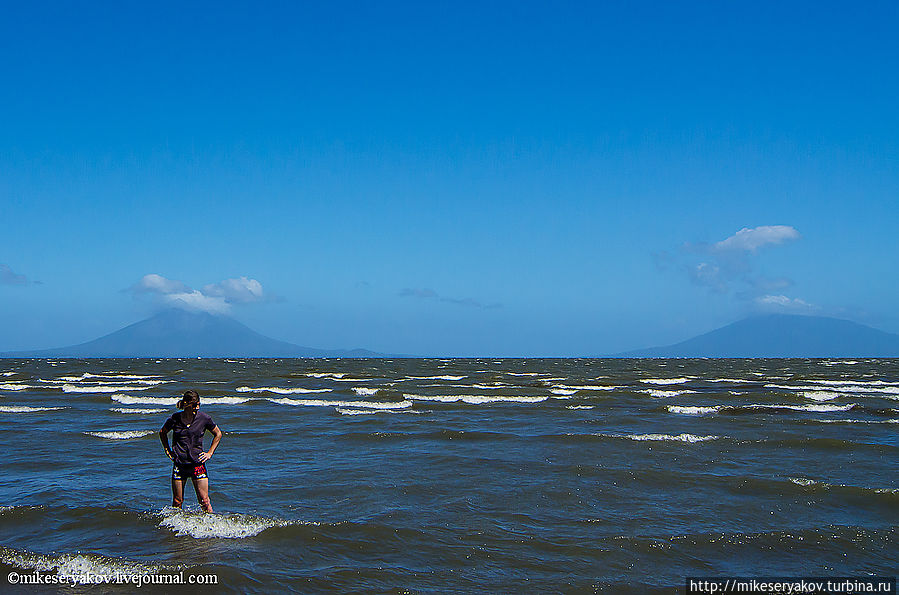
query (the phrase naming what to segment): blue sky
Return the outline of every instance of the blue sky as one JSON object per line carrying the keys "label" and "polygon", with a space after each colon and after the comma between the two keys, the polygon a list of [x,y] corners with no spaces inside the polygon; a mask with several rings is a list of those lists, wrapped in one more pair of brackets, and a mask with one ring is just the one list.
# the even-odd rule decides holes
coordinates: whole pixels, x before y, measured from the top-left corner
{"label": "blue sky", "polygon": [[224,311],[266,335],[307,346],[435,355],[565,356],[602,354],[678,341],[763,310],[839,316],[897,333],[899,154],[899,6],[895,2],[697,3],[227,3],[146,5],[57,3],[6,5],[0,27],[0,189],[0,350],[62,346],[96,338],[170,305]]}

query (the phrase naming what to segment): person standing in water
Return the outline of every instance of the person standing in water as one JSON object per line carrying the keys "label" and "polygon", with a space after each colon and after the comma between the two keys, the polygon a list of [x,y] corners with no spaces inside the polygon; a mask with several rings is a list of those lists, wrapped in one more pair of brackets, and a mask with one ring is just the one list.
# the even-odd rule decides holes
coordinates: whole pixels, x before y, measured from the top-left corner
{"label": "person standing in water", "polygon": [[[222,432],[209,415],[199,410],[200,400],[197,391],[187,390],[177,405],[182,411],[174,414],[167,420],[161,429],[159,435],[166,453],[173,462],[172,481],[172,506],[178,509],[182,506],[185,480],[192,479],[199,504],[205,512],[213,512],[208,490],[208,476],[205,463],[211,459],[222,437]],[[203,436],[207,429],[215,436],[208,451],[203,452]],[[171,450],[168,441],[168,431],[173,431]]]}

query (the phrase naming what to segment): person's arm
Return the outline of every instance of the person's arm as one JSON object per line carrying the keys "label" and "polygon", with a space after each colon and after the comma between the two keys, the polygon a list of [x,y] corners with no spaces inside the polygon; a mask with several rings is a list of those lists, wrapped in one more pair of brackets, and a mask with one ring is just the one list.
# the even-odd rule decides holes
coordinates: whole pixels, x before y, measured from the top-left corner
{"label": "person's arm", "polygon": [[217,425],[210,430],[213,434],[214,438],[210,447],[207,452],[201,452],[198,458],[201,463],[205,463],[207,461],[212,458],[214,452],[221,440],[223,433]]}
{"label": "person's arm", "polygon": [[172,451],[170,448],[168,440],[168,431],[167,424],[162,427],[159,433],[160,440],[163,446],[165,452],[168,457],[174,462],[174,456]]}

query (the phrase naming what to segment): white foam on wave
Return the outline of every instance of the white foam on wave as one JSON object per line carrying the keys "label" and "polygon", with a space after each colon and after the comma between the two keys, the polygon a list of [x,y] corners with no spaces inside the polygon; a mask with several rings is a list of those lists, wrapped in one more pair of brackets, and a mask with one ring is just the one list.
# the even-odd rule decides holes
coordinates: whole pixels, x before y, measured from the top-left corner
{"label": "white foam on wave", "polygon": [[29,413],[45,411],[59,410],[69,408],[64,406],[50,407],[40,407],[18,406],[0,406],[0,413]]}
{"label": "white foam on wave", "polygon": [[715,435],[703,436],[686,433],[683,433],[678,435],[658,434],[629,435],[628,438],[639,441],[676,441],[688,443],[693,443],[719,439],[721,437]]}
{"label": "white foam on wave", "polygon": [[0,373],[0,376],[11,376],[17,374],[17,372],[15,371],[6,371],[8,372],[4,372]]}
{"label": "white foam on wave", "polygon": [[96,554],[67,553],[59,554],[41,554],[0,546],[0,562],[22,569],[47,573],[55,571],[56,575],[65,581],[59,584],[94,584],[95,576],[128,576],[155,574],[166,569],[161,565],[140,563],[117,558],[112,558]]}
{"label": "white foam on wave", "polygon": [[579,391],[575,389],[553,388],[551,387],[550,392],[556,395],[561,395],[563,396],[572,395]]}
{"label": "white foam on wave", "polygon": [[408,380],[418,380],[431,379],[448,380],[455,381],[463,379],[468,377],[464,375],[460,376],[446,375],[438,375],[436,376],[406,376],[405,379]]}
{"label": "white foam on wave", "polygon": [[549,399],[549,396],[503,396],[481,395],[446,395],[442,396],[426,395],[404,394],[404,398],[411,400],[445,402],[443,403],[463,402],[469,404],[482,404],[502,402],[529,403],[538,403]]}
{"label": "white foam on wave", "polygon": [[752,409],[783,409],[799,411],[820,412],[834,412],[847,411],[858,405],[856,404],[836,405],[820,404],[792,405],[788,404],[749,404],[741,407]]}
{"label": "white foam on wave", "polygon": [[360,387],[355,387],[351,390],[356,394],[360,396],[372,396],[376,394],[379,390],[378,388]]}
{"label": "white foam on wave", "polygon": [[234,513],[229,514],[215,513],[194,513],[172,508],[168,508],[161,511],[162,519],[158,526],[169,529],[179,536],[188,536],[198,539],[221,538],[230,539],[245,538],[254,536],[269,528],[287,526],[300,523],[281,519]]}
{"label": "white foam on wave", "polygon": [[303,375],[307,377],[320,378],[326,378],[339,379],[345,377],[347,373],[306,373]]}
{"label": "white foam on wave", "polygon": [[899,382],[884,381],[878,380],[871,381],[851,380],[810,380],[809,382],[820,384],[835,386],[895,386],[899,385]]}
{"label": "white foam on wave", "polygon": [[729,378],[717,378],[713,379],[705,379],[706,382],[715,383],[723,382],[732,383],[750,383],[755,382],[750,380]]}
{"label": "white foam on wave", "polygon": [[[110,397],[113,400],[123,404],[130,404],[165,405],[172,407],[176,406],[179,399],[178,397],[136,397],[124,394],[115,394]],[[201,405],[211,404],[232,405],[243,404],[253,399],[250,397],[201,397]]]}
{"label": "white foam on wave", "polygon": [[323,400],[311,399],[273,398],[269,398],[268,401],[278,404],[296,406],[321,407],[355,408],[374,409],[403,409],[414,406],[412,402],[408,400],[397,402],[352,401]]}
{"label": "white foam on wave", "polygon": [[148,390],[154,386],[116,385],[97,385],[91,386],[83,385],[63,384],[61,388],[66,393],[106,393],[122,391],[135,391]]}
{"label": "white foam on wave", "polygon": [[470,388],[484,390],[494,390],[506,388],[510,386],[510,385],[503,383],[493,383],[491,384],[457,385],[453,385],[465,388]]}
{"label": "white foam on wave", "polygon": [[803,487],[818,486],[826,488],[852,488],[869,490],[879,494],[899,494],[899,488],[872,488],[860,486],[854,486],[843,484],[833,484],[825,482],[813,480],[808,478],[796,477],[790,477],[789,480],[793,483]]}
{"label": "white foam on wave", "polygon": [[256,388],[245,386],[236,388],[236,392],[247,392],[260,393],[269,392],[279,394],[303,394],[316,393],[333,392],[333,390],[328,388],[316,389],[299,388],[299,387],[292,388],[270,387],[260,387]]}
{"label": "white foam on wave", "polygon": [[0,390],[11,391],[18,391],[27,389],[31,388],[35,388],[35,387],[25,384],[2,383],[4,384],[0,384]]}
{"label": "white foam on wave", "polygon": [[342,415],[349,415],[353,416],[358,415],[393,414],[420,414],[423,412],[410,409],[404,409],[400,410],[394,409],[355,409],[338,407],[334,409]]}
{"label": "white foam on wave", "polygon": [[83,434],[100,438],[115,440],[126,440],[144,437],[156,433],[152,430],[142,430],[138,431],[119,431],[83,432]]}
{"label": "white foam on wave", "polygon": [[804,391],[800,393],[803,397],[817,401],[826,401],[833,400],[844,395],[840,393],[836,392],[826,391]]}
{"label": "white foam on wave", "polygon": [[717,413],[722,406],[678,406],[668,405],[666,407],[669,412],[677,414],[688,415],[705,415]]}
{"label": "white foam on wave", "polygon": [[161,408],[111,408],[110,411],[126,414],[149,414],[162,413],[167,411],[167,409]]}
{"label": "white foam on wave", "polygon": [[504,374],[511,376],[538,376],[545,375],[545,374],[533,372],[531,373],[522,373],[508,372],[504,372]]}
{"label": "white foam on wave", "polygon": [[899,419],[877,420],[867,420],[845,419],[819,419],[817,420],[813,420],[819,423],[847,423],[870,424],[876,424],[899,423]]}
{"label": "white foam on wave", "polygon": [[[874,386],[858,383],[845,383],[838,385],[831,385],[843,392],[850,393],[894,395],[899,396],[899,386]],[[814,391],[823,389],[820,384],[791,385],[771,384],[766,384],[764,388],[775,388],[796,391]],[[891,395],[886,398],[894,398]]]}
{"label": "white foam on wave", "polygon": [[124,394],[113,394],[110,398],[114,401],[124,404],[139,404],[166,405],[173,407],[176,405],[179,399],[178,397],[136,397]]}
{"label": "white foam on wave", "polygon": [[645,383],[659,385],[665,385],[680,384],[688,382],[694,378],[690,377],[682,377],[680,378],[654,379],[641,379],[640,382]]}
{"label": "white foam on wave", "polygon": [[692,394],[696,391],[691,391],[685,390],[681,391],[673,390],[675,391],[665,390],[645,389],[647,390],[640,390],[641,393],[649,394],[653,397],[660,398],[667,398],[679,396],[685,394]]}
{"label": "white foam on wave", "polygon": [[570,406],[566,406],[566,409],[575,410],[587,410],[595,408],[593,407],[595,406],[577,405],[572,405]]}
{"label": "white foam on wave", "polygon": [[596,434],[599,436],[628,439],[636,441],[671,441],[689,443],[695,443],[720,439],[722,437],[713,435],[703,436],[686,433],[675,435],[650,433],[652,434],[638,434],[634,435],[628,434]]}
{"label": "white foam on wave", "polygon": [[622,388],[621,386],[599,385],[567,385],[561,384],[559,385],[554,385],[554,388],[557,388],[573,390],[604,391],[614,390]]}
{"label": "white foam on wave", "polygon": [[[121,374],[113,372],[109,372],[101,374],[84,373],[79,376],[63,376],[59,377],[59,380],[70,381],[81,381],[90,378],[97,378],[119,380],[130,380],[153,379],[163,378],[159,375],[147,375]],[[166,381],[152,380],[149,382],[159,383],[166,382]]]}
{"label": "white foam on wave", "polygon": [[[80,376],[62,376],[54,380],[41,380],[41,382],[57,382],[62,381],[68,383],[74,382],[80,383],[84,386],[91,386],[90,382],[101,386],[108,385],[135,384],[140,385],[154,386],[170,382],[167,380],[147,380],[140,376],[136,377],[124,376],[120,377],[100,375],[87,374]],[[86,378],[104,379],[102,381],[90,380],[86,380]]]}

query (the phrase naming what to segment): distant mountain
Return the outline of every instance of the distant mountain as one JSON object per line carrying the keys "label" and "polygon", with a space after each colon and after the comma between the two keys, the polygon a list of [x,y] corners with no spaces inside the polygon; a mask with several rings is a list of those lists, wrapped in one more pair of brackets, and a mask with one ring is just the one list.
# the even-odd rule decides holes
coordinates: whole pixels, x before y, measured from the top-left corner
{"label": "distant mountain", "polygon": [[0,357],[82,357],[86,358],[105,357],[358,357],[383,357],[385,355],[363,349],[341,350],[323,350],[299,346],[269,338],[258,333],[230,317],[170,309],[92,341],[73,346],[44,350],[0,353]]}
{"label": "distant mountain", "polygon": [[749,358],[754,357],[899,357],[899,335],[888,333],[846,320],[822,317],[779,314],[751,317],[673,345],[632,351],[618,354],[614,357],[648,357],[652,358],[685,357]]}

